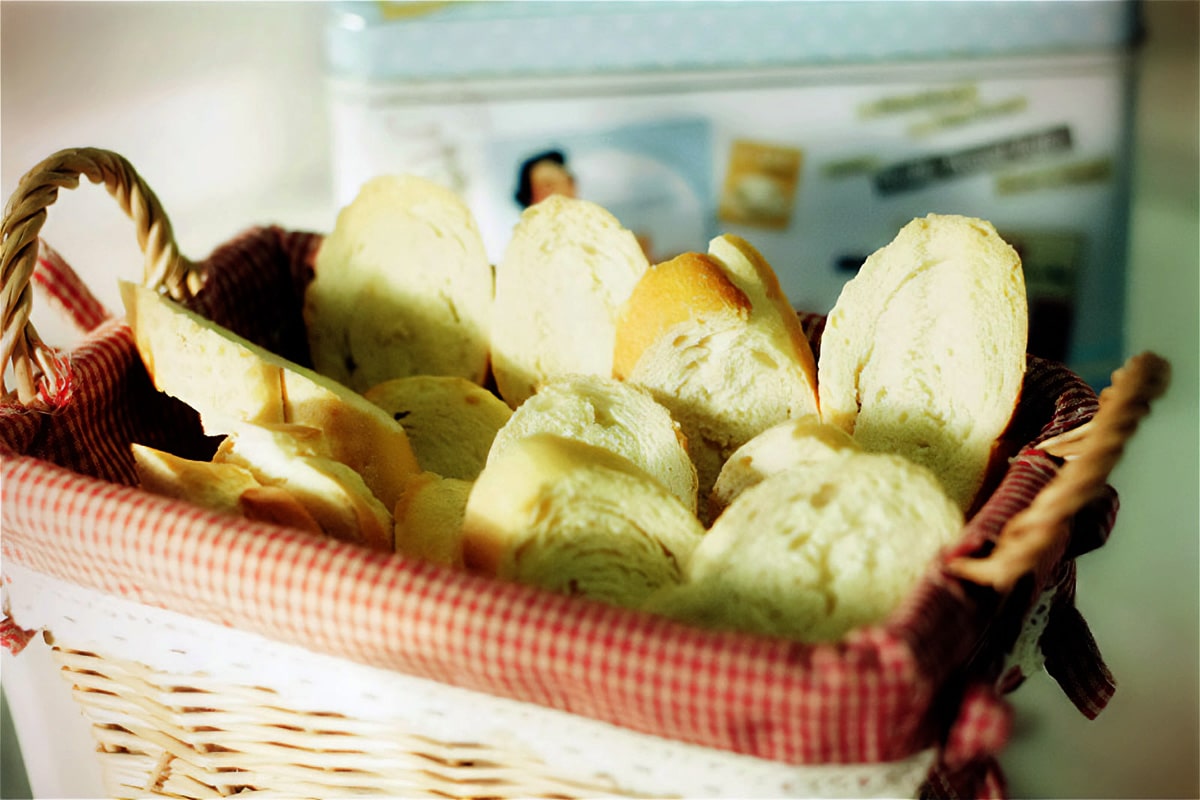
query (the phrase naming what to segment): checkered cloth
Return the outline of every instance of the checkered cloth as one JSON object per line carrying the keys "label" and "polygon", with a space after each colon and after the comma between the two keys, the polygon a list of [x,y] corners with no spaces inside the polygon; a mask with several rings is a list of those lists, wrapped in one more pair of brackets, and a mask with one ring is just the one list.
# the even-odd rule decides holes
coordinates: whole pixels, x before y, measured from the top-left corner
{"label": "checkered cloth", "polygon": [[[40,408],[0,404],[0,452],[3,456],[3,558],[63,580],[363,663],[564,711],[689,743],[800,765],[892,761],[937,744],[940,754],[923,792],[931,797],[1002,796],[1006,787],[995,760],[1010,734],[1010,710],[1002,695],[1023,677],[999,674],[1030,602],[1045,586],[1027,586],[1003,603],[992,592],[962,584],[934,564],[922,584],[885,623],[853,632],[836,644],[807,645],[760,636],[702,631],[666,619],[499,581],[217,513],[138,490],[129,442],[140,442],[191,457],[207,458],[215,448],[192,410],[154,390],[135,349],[127,324],[103,310],[63,261],[44,248],[34,280],[43,297],[91,332],[69,355],[68,380],[44,390]],[[220,247],[205,263],[207,284],[192,309],[299,363],[309,363],[300,305],[320,236],[260,227]],[[1006,473],[965,529],[955,553],[984,553],[1010,515],[1025,506],[1057,471],[1058,462],[1036,448],[1036,442],[1082,423],[1096,411],[1096,396],[1086,384],[1060,366],[1030,356],[1022,401],[1007,438],[1013,457]],[[1074,557],[1105,542],[1117,511],[1114,492],[1076,518],[1070,549],[1053,579],[1059,590],[1042,643],[1047,668],[1082,712],[1094,717],[1114,691],[1112,681],[1074,604]],[[0,627],[4,645],[17,652],[30,634],[9,618]],[[824,319],[800,315],[817,348]]]}

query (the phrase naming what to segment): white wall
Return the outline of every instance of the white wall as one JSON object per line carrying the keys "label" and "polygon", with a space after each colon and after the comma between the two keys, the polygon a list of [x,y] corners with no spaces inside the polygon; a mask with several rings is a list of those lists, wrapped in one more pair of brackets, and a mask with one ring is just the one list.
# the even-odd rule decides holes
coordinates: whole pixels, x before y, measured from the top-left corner
{"label": "white wall", "polygon": [[[1017,692],[1018,736],[1004,757],[1013,795],[1027,797],[1152,797],[1199,796],[1197,715],[1200,540],[1198,453],[1198,317],[1197,84],[1197,3],[1151,1],[1146,7],[1149,35],[1141,68],[1129,298],[1129,353],[1152,348],[1174,362],[1175,384],[1144,425],[1114,478],[1123,506],[1111,544],[1082,561],[1079,602],[1120,684],[1111,706],[1095,723],[1084,721],[1044,675]],[[173,221],[183,252],[197,258],[247,225],[265,223],[324,230],[333,225],[319,40],[324,9],[317,3],[13,3],[0,4],[0,188],[7,199],[22,173],[59,147],[104,146],[126,155],[156,191]],[[51,210],[45,237],[87,275],[90,284],[115,308],[115,276],[136,277],[140,269],[131,227],[104,192],[91,186],[63,196]],[[92,774],[66,766],[86,757],[87,738],[65,757],[44,748],[71,745],[72,739],[39,704],[40,655],[3,660],[5,688],[37,764],[44,796],[86,795]]]}
{"label": "white wall", "polygon": [[[24,172],[62,147],[105,147],[126,157],[155,192],[172,222],[182,253],[196,259],[249,225],[274,223],[325,230],[332,226],[328,131],[321,56],[324,4],[312,2],[4,2],[0,14],[2,30],[0,112],[0,188],[7,200]],[[85,181],[78,190],[61,192],[44,229],[44,237],[78,269],[96,271],[92,287],[119,309],[115,277],[139,278],[141,263],[131,225],[104,190]],[[45,319],[46,330],[56,329],[53,319]]]}

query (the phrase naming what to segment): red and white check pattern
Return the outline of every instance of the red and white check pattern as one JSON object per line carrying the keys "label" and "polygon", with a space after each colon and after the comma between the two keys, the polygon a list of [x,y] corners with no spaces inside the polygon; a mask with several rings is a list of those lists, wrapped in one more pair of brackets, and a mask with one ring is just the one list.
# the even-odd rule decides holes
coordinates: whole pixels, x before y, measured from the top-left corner
{"label": "red and white check pattern", "polygon": [[[926,789],[931,796],[984,796],[1004,793],[994,758],[1008,737],[1008,709],[996,687],[999,665],[1025,610],[931,570],[927,579],[886,624],[853,632],[841,643],[812,646],[763,637],[702,631],[652,616],[428,565],[278,527],[230,517],[139,491],[128,446],[132,440],[200,458],[212,450],[193,412],[152,389],[124,322],[108,317],[60,259],[42,259],[37,280],[73,316],[95,329],[71,355],[70,386],[45,409],[0,405],[0,452],[3,456],[3,557],[67,581],[360,662],[590,717],[671,739],[796,764],[872,762],[897,759],[939,742],[943,753]],[[307,364],[300,303],[320,237],[268,228],[253,230],[220,248],[204,265],[208,280],[195,309],[260,344]],[[1026,504],[1055,473],[1057,463],[1034,447],[1038,441],[1086,421],[1097,407],[1093,391],[1061,366],[1030,357],[1023,400],[1010,434],[1016,454],[1004,478],[966,528],[955,552],[982,553],[1010,516]],[[1073,602],[1074,566],[1067,560],[1060,571],[1059,603],[1043,640],[1048,668],[1085,714],[1098,713],[1112,693],[1112,681]],[[1080,517],[1069,556],[1097,546],[1107,538],[1116,510],[1115,494]],[[15,651],[24,643],[19,620],[4,620],[0,641]],[[802,314],[807,331],[817,342],[822,319]]]}

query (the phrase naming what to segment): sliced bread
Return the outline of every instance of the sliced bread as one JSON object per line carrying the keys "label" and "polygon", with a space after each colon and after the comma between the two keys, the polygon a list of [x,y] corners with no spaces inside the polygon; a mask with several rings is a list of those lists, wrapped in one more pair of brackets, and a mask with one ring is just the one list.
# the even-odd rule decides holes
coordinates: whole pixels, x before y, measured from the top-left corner
{"label": "sliced bread", "polygon": [[326,434],[332,458],[354,468],[386,507],[393,507],[408,476],[419,469],[403,426],[382,409],[336,381],[276,355],[215,324],[152,290],[123,281],[120,290],[138,351],[157,388],[198,410],[205,432],[212,436],[229,434],[241,423],[294,423],[320,429]]}
{"label": "sliced bread", "polygon": [[819,369],[820,405],[824,420],[849,432],[865,450],[901,454],[931,469],[963,510],[970,510],[992,466],[994,448],[1009,423],[1020,395],[1026,361],[1028,310],[1020,257],[986,221],[968,217],[932,214],[906,224],[893,241],[868,258],[857,275],[846,284],[828,318],[822,338]]}
{"label": "sliced bread", "polygon": [[618,311],[649,264],[635,236],[603,207],[585,200],[554,195],[526,209],[515,227],[497,271],[491,333],[493,372],[500,395],[514,408],[534,394],[538,386],[553,378],[578,373],[611,376],[616,318]]}
{"label": "sliced bread", "polygon": [[689,509],[695,512],[697,501],[697,475],[680,428],[667,411],[645,388],[602,376],[575,375],[562,377],[545,384],[519,407],[497,434],[488,457],[488,463],[500,460],[515,442],[534,433],[551,433],[586,442],[624,456],[661,482]]}
{"label": "sliced bread", "polygon": [[360,544],[375,549],[392,551],[393,545],[393,521],[391,513],[371,492],[359,474],[344,464],[332,459],[326,437],[320,430],[302,425],[240,423],[219,446],[213,459],[214,463],[233,464],[248,470],[262,484],[282,489],[292,495],[316,520],[325,534],[335,539]]}
{"label": "sliced bread", "polygon": [[493,291],[493,275],[480,232],[468,207],[456,193],[432,181],[410,175],[383,175],[364,183],[355,199],[339,213],[334,229],[322,242],[304,300],[304,316],[315,370],[361,392],[387,379],[419,374],[454,375],[482,384],[488,367],[488,323]]}
{"label": "sliced bread", "polygon": [[368,390],[364,396],[403,425],[422,470],[435,473],[443,477],[470,481],[475,479],[483,468],[497,432],[508,422],[513,412],[503,400],[475,383],[457,376],[418,375],[384,381]]}
{"label": "sliced bread", "polygon": [[778,424],[762,432],[737,449],[725,462],[708,499],[710,519],[716,519],[740,493],[771,475],[793,467],[825,461],[859,449],[853,439],[841,429],[821,422],[816,414]]}
{"label": "sliced bread", "polygon": [[744,240],[727,234],[711,241],[708,254],[687,253],[653,267],[644,275],[621,310],[614,346],[614,376],[647,387],[682,426],[698,473],[701,497],[710,493],[722,466],[731,453],[762,431],[785,420],[817,413],[816,374],[812,351],[795,314],[782,295],[776,275],[759,253]]}
{"label": "sliced bread", "polygon": [[933,564],[937,553],[960,535],[964,516],[931,472],[897,455],[851,452],[839,457],[794,467],[769,476],[742,492],[716,521],[692,555],[683,588],[665,590],[645,602],[645,609],[707,627],[758,632],[811,642],[837,641],[853,628],[880,622],[899,605]]}
{"label": "sliced bread", "polygon": [[501,458],[487,466],[470,492],[463,523],[463,557],[467,568],[500,578],[629,607],[639,606],[652,591],[680,582],[687,557],[705,535],[696,516],[658,481],[622,456],[584,442],[543,432],[518,439]]}
{"label": "sliced bread", "polygon": [[466,506],[473,482],[460,479],[443,477],[430,471],[415,474],[406,486],[403,496],[394,509],[395,551],[431,562],[453,567],[462,567],[462,524]]}
{"label": "sliced bread", "polygon": [[294,496],[275,487],[264,486],[250,470],[236,464],[191,460],[154,448],[133,442],[132,449],[141,487],[155,494],[188,501],[210,509],[239,515],[250,519],[284,525],[314,533],[323,533],[319,524]]}

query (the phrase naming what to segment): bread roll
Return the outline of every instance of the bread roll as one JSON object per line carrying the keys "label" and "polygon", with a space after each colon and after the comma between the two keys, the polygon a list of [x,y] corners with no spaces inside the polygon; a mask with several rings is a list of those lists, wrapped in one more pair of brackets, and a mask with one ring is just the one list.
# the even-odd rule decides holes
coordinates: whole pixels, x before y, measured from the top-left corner
{"label": "bread roll", "polygon": [[465,566],[479,572],[564,593],[588,597],[623,606],[636,607],[654,590],[680,582],[684,562],[705,534],[695,515],[659,482],[625,458],[585,442],[545,433],[521,438],[483,471],[470,493],[463,523],[463,553]]}
{"label": "bread roll", "polygon": [[292,495],[272,487],[263,486],[249,470],[232,463],[216,463],[188,459],[134,442],[131,446],[141,487],[153,493],[190,502],[213,510],[239,515],[249,519],[283,525],[319,534],[322,530],[316,521]]}
{"label": "bread roll", "polygon": [[687,253],[649,269],[620,312],[614,348],[614,376],[647,387],[681,424],[698,471],[700,496],[708,496],[726,459],[733,451],[762,431],[785,420],[817,413],[814,358],[797,316],[785,299],[773,270],[753,247],[738,237],[727,235],[711,240],[708,254]]}
{"label": "bread roll", "polygon": [[960,536],[964,515],[929,471],[897,455],[849,452],[842,456],[795,467],[773,474],[741,493],[720,516],[691,556],[685,588],[661,592],[647,601],[643,608],[705,627],[750,631],[814,642],[839,640],[851,629],[882,621],[908,594],[933,563],[938,551]]}
{"label": "bread roll", "polygon": [[1025,369],[1028,315],[1024,278],[1019,257],[988,222],[973,218],[932,214],[907,224],[892,242],[869,257],[855,278],[846,284],[828,318],[822,339],[819,374],[821,412],[826,421],[848,431],[865,450],[901,454],[931,469],[963,510],[970,509],[987,475],[994,447],[1009,423],[1019,397]]}
{"label": "bread roll", "polygon": [[723,465],[709,499],[709,519],[716,519],[740,493],[771,475],[793,467],[816,463],[859,450],[854,440],[841,429],[821,422],[816,415],[785,421],[762,432],[737,449]]}
{"label": "bread roll", "polygon": [[697,503],[697,475],[680,428],[666,409],[642,387],[599,376],[577,375],[561,377],[544,385],[518,408],[496,437],[488,457],[488,463],[499,460],[517,440],[535,433],[552,433],[592,444],[623,456],[660,481],[694,514]]}
{"label": "bread roll", "polygon": [[391,513],[371,492],[358,473],[329,457],[329,448],[325,435],[317,429],[301,425],[240,423],[220,445],[213,460],[217,463],[238,465],[249,471],[262,484],[282,489],[292,495],[316,520],[325,534],[337,540],[360,544],[375,549],[392,551],[393,545],[393,521]]}
{"label": "bread roll", "polygon": [[368,390],[364,396],[403,425],[421,468],[445,477],[473,481],[482,469],[497,432],[511,417],[513,411],[494,394],[467,379],[453,376],[420,375],[388,380]]}
{"label": "bread roll", "polygon": [[315,274],[305,293],[304,313],[315,370],[361,392],[385,380],[417,374],[454,375],[482,384],[488,365],[488,323],[493,292],[493,274],[478,227],[466,204],[452,191],[426,179],[406,175],[377,177],[364,184],[355,199],[339,213],[333,232],[323,240],[315,264]]}
{"label": "bread roll", "polygon": [[493,370],[499,394],[514,408],[533,395],[539,385],[559,376],[578,373],[611,376],[616,315],[649,264],[634,235],[606,210],[588,201],[555,194],[525,210],[514,230],[496,275],[496,287],[491,334]]}
{"label": "bread roll", "polygon": [[462,524],[466,506],[473,482],[459,479],[443,477],[431,472],[423,472],[412,477],[394,511],[395,551],[431,562],[452,567],[462,567]]}
{"label": "bread roll", "polygon": [[358,472],[376,497],[391,509],[408,477],[419,469],[403,426],[376,405],[337,382],[276,355],[215,324],[152,290],[123,281],[120,290],[138,351],[157,389],[177,398],[198,411],[206,434],[213,436],[230,434],[241,423],[296,423],[325,431],[330,448],[330,456]]}

